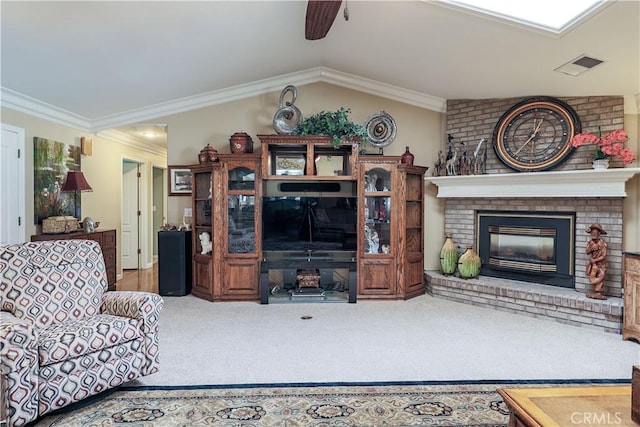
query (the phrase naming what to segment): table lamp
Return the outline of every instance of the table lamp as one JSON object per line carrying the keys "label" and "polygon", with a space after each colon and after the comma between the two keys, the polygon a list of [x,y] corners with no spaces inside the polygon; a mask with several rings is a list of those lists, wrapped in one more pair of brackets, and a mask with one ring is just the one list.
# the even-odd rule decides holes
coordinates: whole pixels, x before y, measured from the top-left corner
{"label": "table lamp", "polygon": [[91,186],[87,183],[86,179],[81,171],[68,171],[66,179],[61,191],[66,192],[74,191],[74,209],[75,217],[80,221],[80,212],[78,204],[78,192],[83,191],[92,191]]}

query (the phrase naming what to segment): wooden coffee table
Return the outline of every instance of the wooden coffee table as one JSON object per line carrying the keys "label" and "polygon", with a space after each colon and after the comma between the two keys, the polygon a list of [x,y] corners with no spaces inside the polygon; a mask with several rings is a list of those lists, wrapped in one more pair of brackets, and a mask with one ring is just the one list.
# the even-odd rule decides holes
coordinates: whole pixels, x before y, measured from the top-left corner
{"label": "wooden coffee table", "polygon": [[510,388],[501,388],[497,390],[509,408],[510,414],[509,427],[570,426],[640,426],[631,420],[631,385],[607,386],[570,387]]}

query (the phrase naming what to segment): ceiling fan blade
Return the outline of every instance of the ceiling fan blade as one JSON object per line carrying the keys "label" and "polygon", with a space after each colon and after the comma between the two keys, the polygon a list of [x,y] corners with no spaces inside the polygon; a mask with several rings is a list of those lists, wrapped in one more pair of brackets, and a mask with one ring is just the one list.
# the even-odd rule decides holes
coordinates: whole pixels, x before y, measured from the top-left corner
{"label": "ceiling fan blade", "polygon": [[306,15],[305,30],[305,38],[308,40],[316,40],[324,38],[327,34],[332,25],[339,10],[342,0],[308,0]]}

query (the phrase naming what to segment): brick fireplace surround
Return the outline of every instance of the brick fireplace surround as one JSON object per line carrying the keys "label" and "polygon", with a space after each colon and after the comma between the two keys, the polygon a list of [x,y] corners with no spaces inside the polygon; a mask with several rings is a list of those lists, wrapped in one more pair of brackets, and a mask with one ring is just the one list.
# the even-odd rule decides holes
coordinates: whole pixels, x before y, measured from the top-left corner
{"label": "brick fireplace surround", "polygon": [[[427,178],[438,187],[438,198],[445,198],[445,231],[451,234],[461,253],[468,244],[476,248],[476,211],[559,212],[575,212],[575,289],[571,289],[526,282],[481,276],[476,279],[466,280],[432,271],[426,272],[427,290],[433,295],[457,301],[551,319],[563,323],[597,328],[609,332],[620,333],[622,325],[622,254],[623,204],[625,181],[640,171],[638,168],[618,168],[601,172],[590,170],[553,172],[529,174],[505,174]],[[585,250],[589,235],[585,230],[593,222],[601,223],[608,234],[604,237],[608,244],[608,268],[605,292],[609,299],[602,301],[585,297],[586,290],[592,290],[584,271],[588,257]]]}
{"label": "brick fireplace surround", "polygon": [[[504,166],[491,149],[492,132],[499,118],[510,107],[525,98],[502,98],[498,99],[463,99],[447,101],[446,132],[454,137],[453,144],[458,147],[464,142],[469,153],[473,153],[481,137],[488,141],[485,175],[441,177],[429,177],[429,181],[438,186],[438,198],[445,200],[445,232],[450,233],[462,251],[468,244],[476,248],[475,233],[475,210],[526,211],[552,212],[556,211],[575,212],[575,289],[563,288],[481,276],[477,279],[464,280],[430,271],[426,273],[427,289],[435,295],[467,303],[491,307],[576,325],[586,326],[620,334],[622,322],[621,277],[622,260],[623,200],[625,196],[625,181],[640,172],[640,168],[623,168],[619,161],[602,174],[591,169],[593,147],[585,145],[575,150],[567,161],[550,172],[515,173]],[[624,101],[622,96],[560,97],[574,109],[580,118],[582,132],[605,132],[624,127]],[[608,233],[605,237],[609,247],[606,289],[608,300],[602,301],[585,298],[585,293],[589,286],[585,273],[587,234],[584,230],[593,222],[600,222]]]}

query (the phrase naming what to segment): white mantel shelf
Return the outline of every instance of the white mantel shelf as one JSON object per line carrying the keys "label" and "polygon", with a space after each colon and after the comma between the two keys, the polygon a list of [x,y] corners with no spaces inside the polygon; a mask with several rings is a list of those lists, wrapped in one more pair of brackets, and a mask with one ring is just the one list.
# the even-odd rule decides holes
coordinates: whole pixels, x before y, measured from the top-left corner
{"label": "white mantel shelf", "polygon": [[583,170],[511,173],[478,175],[431,177],[425,178],[430,182],[438,187],[438,198],[518,197],[523,198],[572,197],[580,198],[597,197],[626,197],[625,182],[640,172],[640,168],[627,167],[598,170],[589,169]]}

